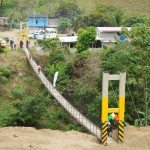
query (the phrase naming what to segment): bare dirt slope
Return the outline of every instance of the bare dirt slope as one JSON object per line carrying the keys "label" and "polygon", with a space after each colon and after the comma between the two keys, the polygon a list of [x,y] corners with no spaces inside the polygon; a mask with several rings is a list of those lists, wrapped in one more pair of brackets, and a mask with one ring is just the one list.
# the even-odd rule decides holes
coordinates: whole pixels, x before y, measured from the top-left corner
{"label": "bare dirt slope", "polygon": [[17,127],[12,127],[0,128],[0,150],[102,150],[150,150],[150,125],[149,127],[139,128],[139,129],[129,126],[126,129],[126,135],[125,142],[122,144],[115,143],[108,146],[104,146],[100,144],[99,143],[96,138],[91,135],[86,134],[77,132],[75,131],[64,132],[53,130],[45,129],[37,130],[33,128]]}

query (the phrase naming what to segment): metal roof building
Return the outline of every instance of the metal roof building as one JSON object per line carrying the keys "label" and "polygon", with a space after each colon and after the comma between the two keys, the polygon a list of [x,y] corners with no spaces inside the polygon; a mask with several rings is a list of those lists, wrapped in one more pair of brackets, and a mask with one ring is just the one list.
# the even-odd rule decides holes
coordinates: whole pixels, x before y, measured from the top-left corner
{"label": "metal roof building", "polygon": [[[99,40],[104,43],[113,43],[117,41],[115,40],[119,38],[119,34],[122,30],[122,27],[97,27],[96,30],[96,40]],[[129,32],[131,29],[131,27],[125,27]]]}

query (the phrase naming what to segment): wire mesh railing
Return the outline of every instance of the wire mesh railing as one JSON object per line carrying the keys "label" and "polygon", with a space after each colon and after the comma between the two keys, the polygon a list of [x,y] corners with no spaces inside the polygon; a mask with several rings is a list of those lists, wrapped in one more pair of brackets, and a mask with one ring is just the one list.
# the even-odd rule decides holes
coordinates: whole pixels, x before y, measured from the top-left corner
{"label": "wire mesh railing", "polygon": [[[32,58],[29,51],[25,47],[24,51],[29,62],[36,74],[47,89],[53,96],[62,106],[66,111],[70,113],[71,117],[72,116],[82,125],[90,132],[94,135],[101,141],[101,129],[96,125],[88,119],[82,114],[73,106],[54,88],[50,82],[41,71],[38,70],[38,66],[34,60]],[[108,137],[108,142],[106,143],[113,143],[113,139],[110,137]]]}

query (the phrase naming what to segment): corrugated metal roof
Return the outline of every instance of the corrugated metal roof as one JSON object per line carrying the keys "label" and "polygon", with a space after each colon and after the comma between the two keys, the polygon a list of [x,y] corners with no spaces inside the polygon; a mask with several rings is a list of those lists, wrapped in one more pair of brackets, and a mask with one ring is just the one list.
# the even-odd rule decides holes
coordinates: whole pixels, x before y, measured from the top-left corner
{"label": "corrugated metal roof", "polygon": [[73,43],[77,42],[77,36],[67,36],[65,37],[59,37],[59,40],[63,43]]}
{"label": "corrugated metal roof", "polygon": [[36,18],[34,17],[39,18],[48,18],[48,15],[32,15],[27,18]]}
{"label": "corrugated metal roof", "polygon": [[[120,32],[123,27],[97,27],[96,29],[100,31],[101,32]],[[131,27],[125,27],[123,28],[127,28],[128,31],[132,30],[131,29]]]}

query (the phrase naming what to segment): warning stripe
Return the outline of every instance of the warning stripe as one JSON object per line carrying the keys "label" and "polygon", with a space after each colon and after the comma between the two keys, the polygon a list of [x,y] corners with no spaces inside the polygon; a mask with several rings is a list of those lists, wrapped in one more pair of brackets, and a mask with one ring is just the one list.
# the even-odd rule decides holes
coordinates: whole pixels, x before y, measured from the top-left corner
{"label": "warning stripe", "polygon": [[123,126],[124,126],[124,122],[120,121],[119,120],[119,124]]}
{"label": "warning stripe", "polygon": [[119,131],[124,132],[124,128],[123,128],[119,126]]}
{"label": "warning stripe", "polygon": [[102,124],[102,144],[106,145],[107,143],[107,132],[108,126],[108,122],[106,122]]}
{"label": "warning stripe", "polygon": [[124,139],[124,133],[123,133],[119,131],[119,136],[122,136]]}
{"label": "warning stripe", "polygon": [[121,143],[124,141],[124,122],[119,121],[118,134],[118,142]]}
{"label": "warning stripe", "polygon": [[119,143],[123,143],[124,139],[121,137],[119,137],[118,140]]}
{"label": "warning stripe", "polygon": [[120,122],[119,121],[119,126],[123,128],[124,128],[124,123]]}
{"label": "warning stripe", "polygon": [[102,129],[105,129],[103,128],[108,127],[108,123],[107,122],[102,124]]}
{"label": "warning stripe", "polygon": [[108,127],[104,128],[106,129],[102,129],[102,133],[103,135],[106,131],[107,133]]}
{"label": "warning stripe", "polygon": [[103,135],[102,133],[102,138],[103,138],[107,136],[107,132],[106,131]]}
{"label": "warning stripe", "polygon": [[106,137],[102,139],[102,140],[103,145],[106,141],[107,143],[107,135]]}

